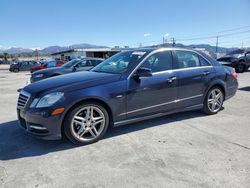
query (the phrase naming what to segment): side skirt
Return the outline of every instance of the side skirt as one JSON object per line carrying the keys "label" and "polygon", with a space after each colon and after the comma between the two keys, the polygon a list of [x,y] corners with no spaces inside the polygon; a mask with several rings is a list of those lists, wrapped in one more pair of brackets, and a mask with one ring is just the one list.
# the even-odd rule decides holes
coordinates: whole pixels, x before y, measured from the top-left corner
{"label": "side skirt", "polygon": [[114,127],[116,127],[121,126],[126,124],[130,124],[142,121],[155,118],[171,114],[181,112],[196,110],[199,110],[203,108],[203,104],[198,104],[200,105],[195,105],[172,111],[169,112],[159,113],[147,116],[137,118],[133,118],[121,121],[115,122],[114,123]]}

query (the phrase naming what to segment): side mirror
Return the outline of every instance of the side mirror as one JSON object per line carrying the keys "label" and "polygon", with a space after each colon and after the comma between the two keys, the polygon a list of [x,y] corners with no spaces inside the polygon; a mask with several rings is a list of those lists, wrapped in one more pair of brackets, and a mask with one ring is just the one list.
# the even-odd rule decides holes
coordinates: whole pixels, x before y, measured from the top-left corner
{"label": "side mirror", "polygon": [[152,75],[152,70],[147,68],[141,68],[137,69],[136,73],[134,75],[135,78],[146,77],[151,77]]}

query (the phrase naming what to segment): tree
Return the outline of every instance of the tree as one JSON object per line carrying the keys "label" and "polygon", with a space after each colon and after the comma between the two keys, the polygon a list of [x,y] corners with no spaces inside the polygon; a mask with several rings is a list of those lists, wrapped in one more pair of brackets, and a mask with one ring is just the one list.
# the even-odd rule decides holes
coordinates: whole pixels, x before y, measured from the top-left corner
{"label": "tree", "polygon": [[7,62],[8,58],[8,53],[5,53],[3,54],[4,62]]}

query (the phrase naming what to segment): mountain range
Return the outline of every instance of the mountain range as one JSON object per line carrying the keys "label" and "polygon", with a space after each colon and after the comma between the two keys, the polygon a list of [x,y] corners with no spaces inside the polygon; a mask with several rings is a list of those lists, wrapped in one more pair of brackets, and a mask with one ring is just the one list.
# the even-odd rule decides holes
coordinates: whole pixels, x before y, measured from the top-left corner
{"label": "mountain range", "polygon": [[[45,55],[61,51],[72,49],[77,49],[96,48],[107,48],[107,46],[97,45],[95,45],[84,43],[80,44],[75,44],[68,46],[51,46],[38,50],[39,52],[40,53]],[[35,52],[35,49],[26,48],[18,47],[11,47],[6,49],[4,48],[0,48],[0,54],[6,53],[11,54],[15,54],[30,53]]]}
{"label": "mountain range", "polygon": [[[100,45],[96,45],[84,43],[80,43],[82,44],[75,44],[68,46],[50,46],[43,49],[38,50],[40,55],[49,55],[49,54],[61,51],[72,49],[77,49],[96,48],[107,48],[107,46]],[[35,49],[24,48],[18,47],[9,47],[11,48],[3,49],[5,48],[0,48],[0,54],[6,53],[11,54],[26,54],[31,53],[31,54],[35,52]],[[176,47],[193,48],[203,48],[209,51],[215,52],[216,51],[216,47],[208,44],[200,44],[184,45],[179,43],[175,45]],[[232,48],[218,47],[218,53],[226,53],[239,48]],[[158,46],[162,46],[160,45],[155,45]]]}

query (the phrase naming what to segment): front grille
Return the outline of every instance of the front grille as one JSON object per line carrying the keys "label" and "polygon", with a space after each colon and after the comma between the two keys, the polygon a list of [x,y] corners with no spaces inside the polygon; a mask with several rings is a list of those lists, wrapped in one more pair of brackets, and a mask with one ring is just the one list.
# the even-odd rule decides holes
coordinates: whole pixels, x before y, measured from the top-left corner
{"label": "front grille", "polygon": [[26,104],[27,104],[30,97],[30,94],[25,91],[21,90],[20,94],[19,95],[17,106],[17,107],[21,108],[25,108]]}

